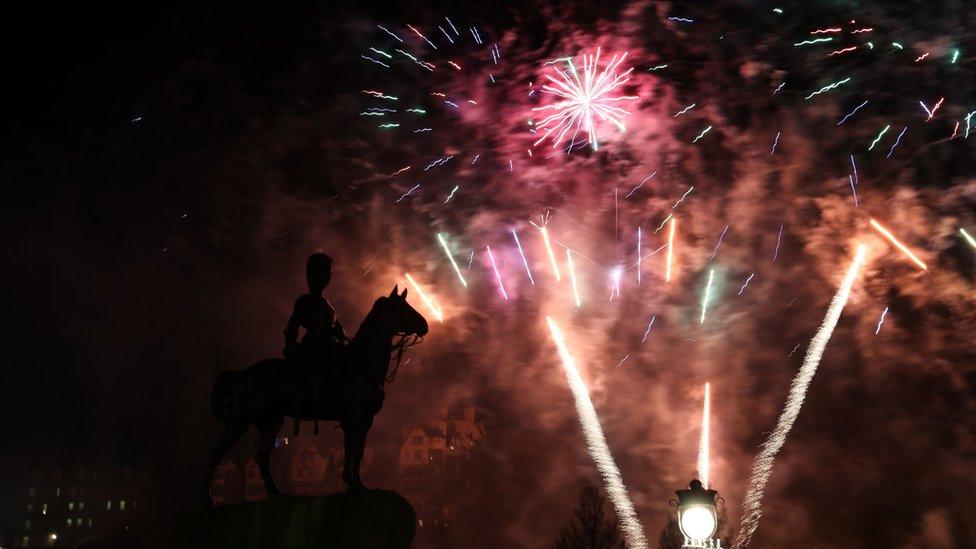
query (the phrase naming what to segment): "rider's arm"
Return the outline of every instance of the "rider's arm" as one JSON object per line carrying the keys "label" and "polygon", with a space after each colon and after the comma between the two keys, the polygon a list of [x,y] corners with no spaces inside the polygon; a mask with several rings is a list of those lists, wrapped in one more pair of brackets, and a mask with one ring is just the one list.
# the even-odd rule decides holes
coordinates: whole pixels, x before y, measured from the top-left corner
{"label": "rider's arm", "polygon": [[299,329],[301,325],[301,321],[299,312],[301,304],[301,297],[296,301],[295,306],[284,331],[285,343],[284,354],[287,356],[293,349],[297,348]]}

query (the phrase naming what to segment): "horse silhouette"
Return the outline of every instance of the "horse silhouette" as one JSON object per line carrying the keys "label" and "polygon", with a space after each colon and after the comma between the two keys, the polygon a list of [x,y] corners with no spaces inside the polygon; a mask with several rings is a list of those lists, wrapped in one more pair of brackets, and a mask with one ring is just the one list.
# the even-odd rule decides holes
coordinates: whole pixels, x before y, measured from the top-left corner
{"label": "horse silhouette", "polygon": [[[309,374],[310,383],[295,384],[297,363],[281,359],[265,359],[243,370],[222,372],[217,376],[212,393],[213,417],[225,424],[225,431],[212,449],[202,488],[204,501],[211,501],[209,489],[216,467],[233,444],[254,424],[261,437],[255,457],[269,495],[282,494],[271,474],[270,456],[285,415],[300,420],[334,420],[339,422],[344,434],[344,460],[342,478],[350,490],[365,489],[360,477],[360,466],[367,434],[375,416],[382,407],[384,397],[383,384],[393,378],[405,348],[420,342],[428,330],[427,320],[406,301],[407,289],[400,294],[396,286],[388,296],[378,298],[362,322],[352,342],[341,350],[330,368],[320,368]],[[396,350],[397,358],[393,373],[388,376],[391,356]],[[303,398],[295,399],[296,390],[303,390]],[[313,394],[317,385],[318,398]]]}

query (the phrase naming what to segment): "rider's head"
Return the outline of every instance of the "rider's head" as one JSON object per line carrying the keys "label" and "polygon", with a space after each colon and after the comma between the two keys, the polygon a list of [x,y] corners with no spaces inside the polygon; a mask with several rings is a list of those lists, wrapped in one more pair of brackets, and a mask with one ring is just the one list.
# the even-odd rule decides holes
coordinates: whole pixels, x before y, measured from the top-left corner
{"label": "rider's head", "polygon": [[309,291],[313,293],[319,293],[329,284],[331,277],[333,261],[331,257],[322,253],[315,253],[308,258],[306,266],[306,275]]}

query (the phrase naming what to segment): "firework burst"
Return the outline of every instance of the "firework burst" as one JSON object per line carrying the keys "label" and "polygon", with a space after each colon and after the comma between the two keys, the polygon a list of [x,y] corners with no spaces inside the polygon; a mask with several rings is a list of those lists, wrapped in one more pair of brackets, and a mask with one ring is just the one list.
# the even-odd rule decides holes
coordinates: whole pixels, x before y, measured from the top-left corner
{"label": "firework burst", "polygon": [[[548,115],[535,125],[541,136],[533,145],[537,145],[548,139],[552,140],[553,148],[557,148],[571,131],[572,144],[579,143],[576,138],[581,131],[587,135],[585,140],[595,151],[598,147],[597,129],[601,122],[610,122],[621,132],[625,131],[623,119],[631,113],[616,105],[620,102],[638,100],[638,96],[619,95],[621,88],[629,81],[632,68],[618,74],[619,67],[627,57],[627,53],[612,56],[609,62],[601,68],[600,61],[601,52],[599,47],[594,55],[581,54],[582,64],[578,69],[570,57],[550,61],[547,65],[555,65],[554,74],[546,74],[549,84],[542,85],[542,91],[555,96],[557,102],[532,109]],[[565,63],[566,68],[560,70],[559,65]]]}

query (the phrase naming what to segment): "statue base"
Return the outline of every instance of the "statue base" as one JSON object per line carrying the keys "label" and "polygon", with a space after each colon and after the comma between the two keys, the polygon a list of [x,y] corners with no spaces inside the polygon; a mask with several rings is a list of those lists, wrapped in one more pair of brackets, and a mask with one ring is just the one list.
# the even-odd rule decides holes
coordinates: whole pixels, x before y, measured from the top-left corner
{"label": "statue base", "polygon": [[317,497],[277,496],[251,503],[204,508],[182,515],[179,520],[172,539],[172,548],[202,547],[217,549],[259,548],[264,549],[347,548],[351,549],[410,548],[416,529],[416,514],[408,501],[395,492],[383,490],[371,490],[363,492],[349,492]]}

